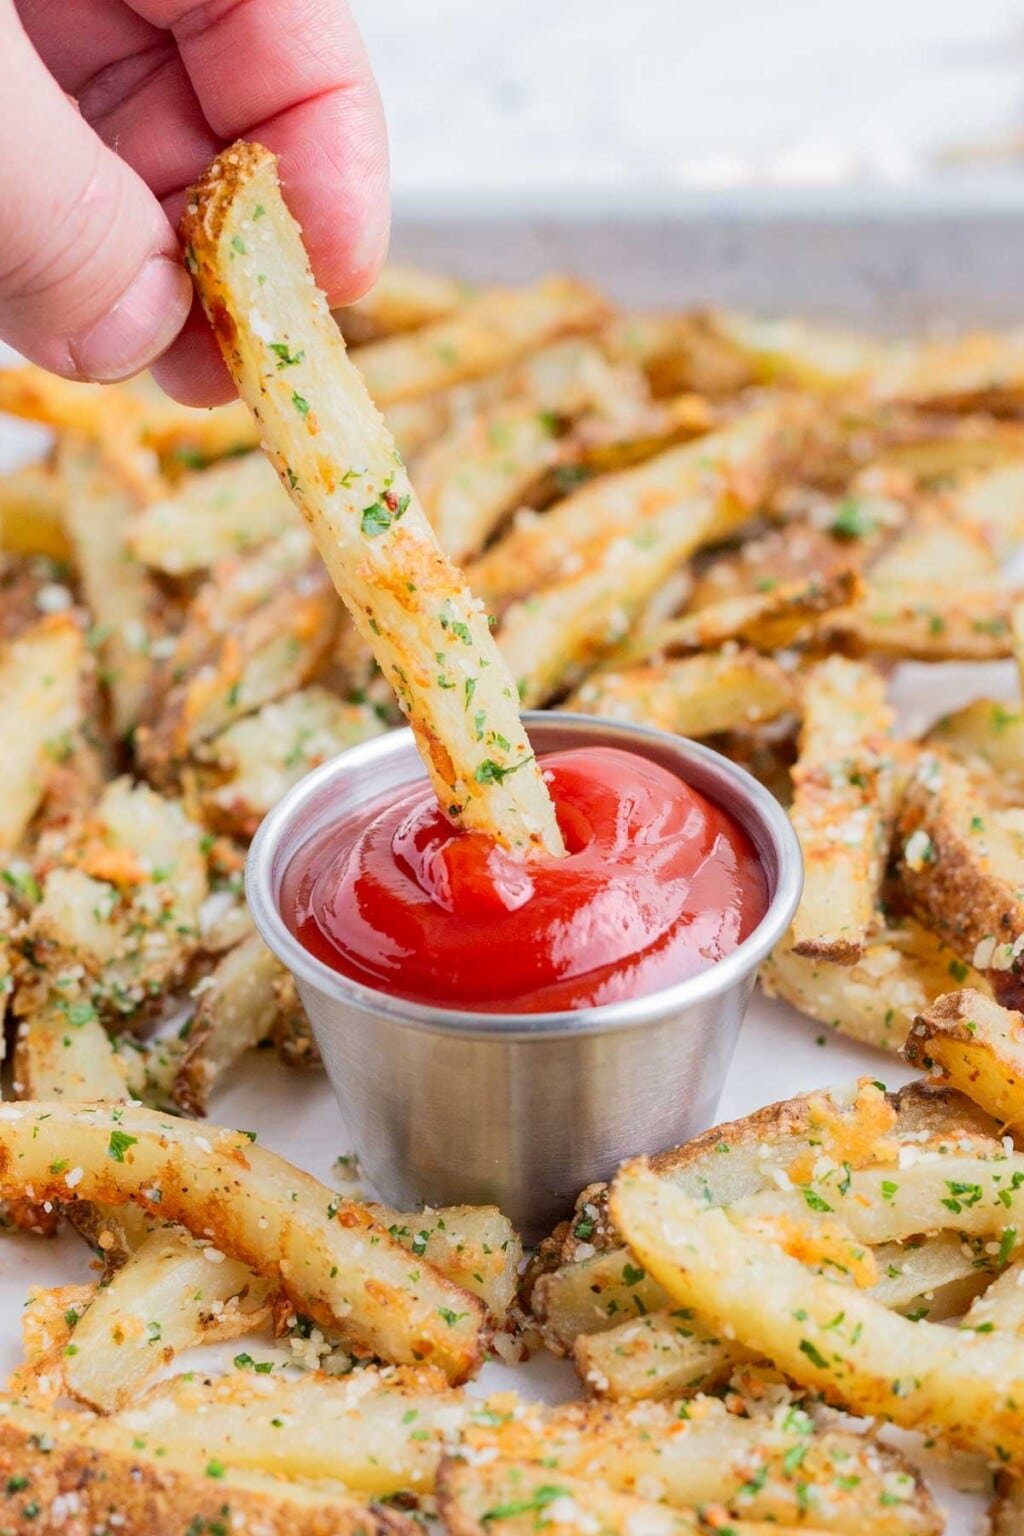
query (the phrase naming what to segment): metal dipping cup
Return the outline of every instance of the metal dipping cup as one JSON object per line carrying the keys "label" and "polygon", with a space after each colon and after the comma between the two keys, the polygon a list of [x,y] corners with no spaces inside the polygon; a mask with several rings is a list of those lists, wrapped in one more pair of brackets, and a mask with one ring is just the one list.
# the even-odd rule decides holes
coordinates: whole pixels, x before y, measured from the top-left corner
{"label": "metal dipping cup", "polygon": [[351,749],[301,779],[264,820],[247,857],[246,888],[252,916],[265,942],[292,972],[362,1168],[384,1200],[395,1208],[464,1203],[496,1203],[530,1242],[545,1234],[569,1211],[582,1186],[611,1176],[622,1159],[681,1143],[711,1125],[760,963],[787,930],[803,888],[801,854],[788,817],[767,790],[745,771],[704,746],[655,730],[569,713],[533,712],[524,719],[537,755],[578,747],[613,746],[638,754],[668,769],[731,814],[752,839],[766,872],[771,903],[761,924],[734,952],[705,971],[655,994],[583,1010],[528,1014],[476,1013],[413,1003],[358,984],[313,957],[290,932],[278,908],[283,875],[295,853],[323,827],[364,807],[370,810],[426,776],[409,729],[398,730]]}

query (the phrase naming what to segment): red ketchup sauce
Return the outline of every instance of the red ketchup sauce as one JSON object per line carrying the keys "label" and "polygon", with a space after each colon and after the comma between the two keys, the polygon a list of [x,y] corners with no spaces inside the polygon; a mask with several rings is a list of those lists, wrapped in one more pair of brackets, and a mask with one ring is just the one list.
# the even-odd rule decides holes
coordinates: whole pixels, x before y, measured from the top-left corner
{"label": "red ketchup sauce", "polygon": [[301,943],[328,966],[358,982],[412,1001],[460,1010],[523,1013],[582,1008],[650,994],[702,971],[734,950],[760,922],[769,906],[765,873],[749,838],[730,816],[674,775],[640,756],[612,748],[584,748],[548,755],[542,761],[568,854],[523,861],[484,835],[454,829],[424,784],[388,803],[338,820],[300,849],[285,874],[282,897],[283,916]]}

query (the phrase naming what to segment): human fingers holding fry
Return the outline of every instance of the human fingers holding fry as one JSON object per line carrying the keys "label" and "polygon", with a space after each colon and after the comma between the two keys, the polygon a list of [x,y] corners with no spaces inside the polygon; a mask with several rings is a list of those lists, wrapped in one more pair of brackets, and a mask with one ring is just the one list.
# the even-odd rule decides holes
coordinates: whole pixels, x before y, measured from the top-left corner
{"label": "human fingers holding fry", "polygon": [[72,379],[119,380],[155,363],[163,387],[187,403],[210,405],[230,398],[234,391],[193,299],[174,230],[188,186],[223,144],[245,132],[277,152],[290,203],[301,220],[318,280],[334,303],[351,302],[366,290],[383,261],[388,229],[387,146],[379,98],[354,22],[344,4],[325,6],[314,0],[206,0],[81,0],[70,8],[60,0],[6,0],[0,7],[0,53],[5,63],[5,88],[0,106],[0,337],[46,368]]}

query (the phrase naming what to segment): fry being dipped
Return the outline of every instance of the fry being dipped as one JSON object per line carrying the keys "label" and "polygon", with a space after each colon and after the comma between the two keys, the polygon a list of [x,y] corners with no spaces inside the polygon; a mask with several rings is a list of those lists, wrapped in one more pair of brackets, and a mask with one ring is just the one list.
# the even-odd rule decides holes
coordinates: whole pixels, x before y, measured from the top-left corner
{"label": "fry being dipped", "polygon": [[299,230],[281,199],[274,157],[257,145],[240,143],[220,155],[191,193],[183,222],[187,259],[232,377],[263,430],[268,451],[286,488],[310,526],[330,574],[410,721],[440,803],[454,822],[490,833],[512,848],[560,853],[562,844],[552,805],[519,717],[517,691],[492,638],[486,615],[436,542],[390,435],[349,357],[323,294],[314,286]]}

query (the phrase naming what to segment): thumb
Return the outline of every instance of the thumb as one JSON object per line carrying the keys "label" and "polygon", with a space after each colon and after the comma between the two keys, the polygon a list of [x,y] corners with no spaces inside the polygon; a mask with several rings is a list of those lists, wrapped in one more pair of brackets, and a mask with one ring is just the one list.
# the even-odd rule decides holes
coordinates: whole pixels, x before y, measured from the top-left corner
{"label": "thumb", "polygon": [[12,5],[0,1],[0,55],[4,60],[4,90],[0,99],[0,336],[36,363],[66,377],[107,382],[128,377],[148,365],[163,352],[184,325],[191,303],[191,284],[179,260],[176,237],[159,204],[140,177],[104,145],[57,86],[28,41]]}

